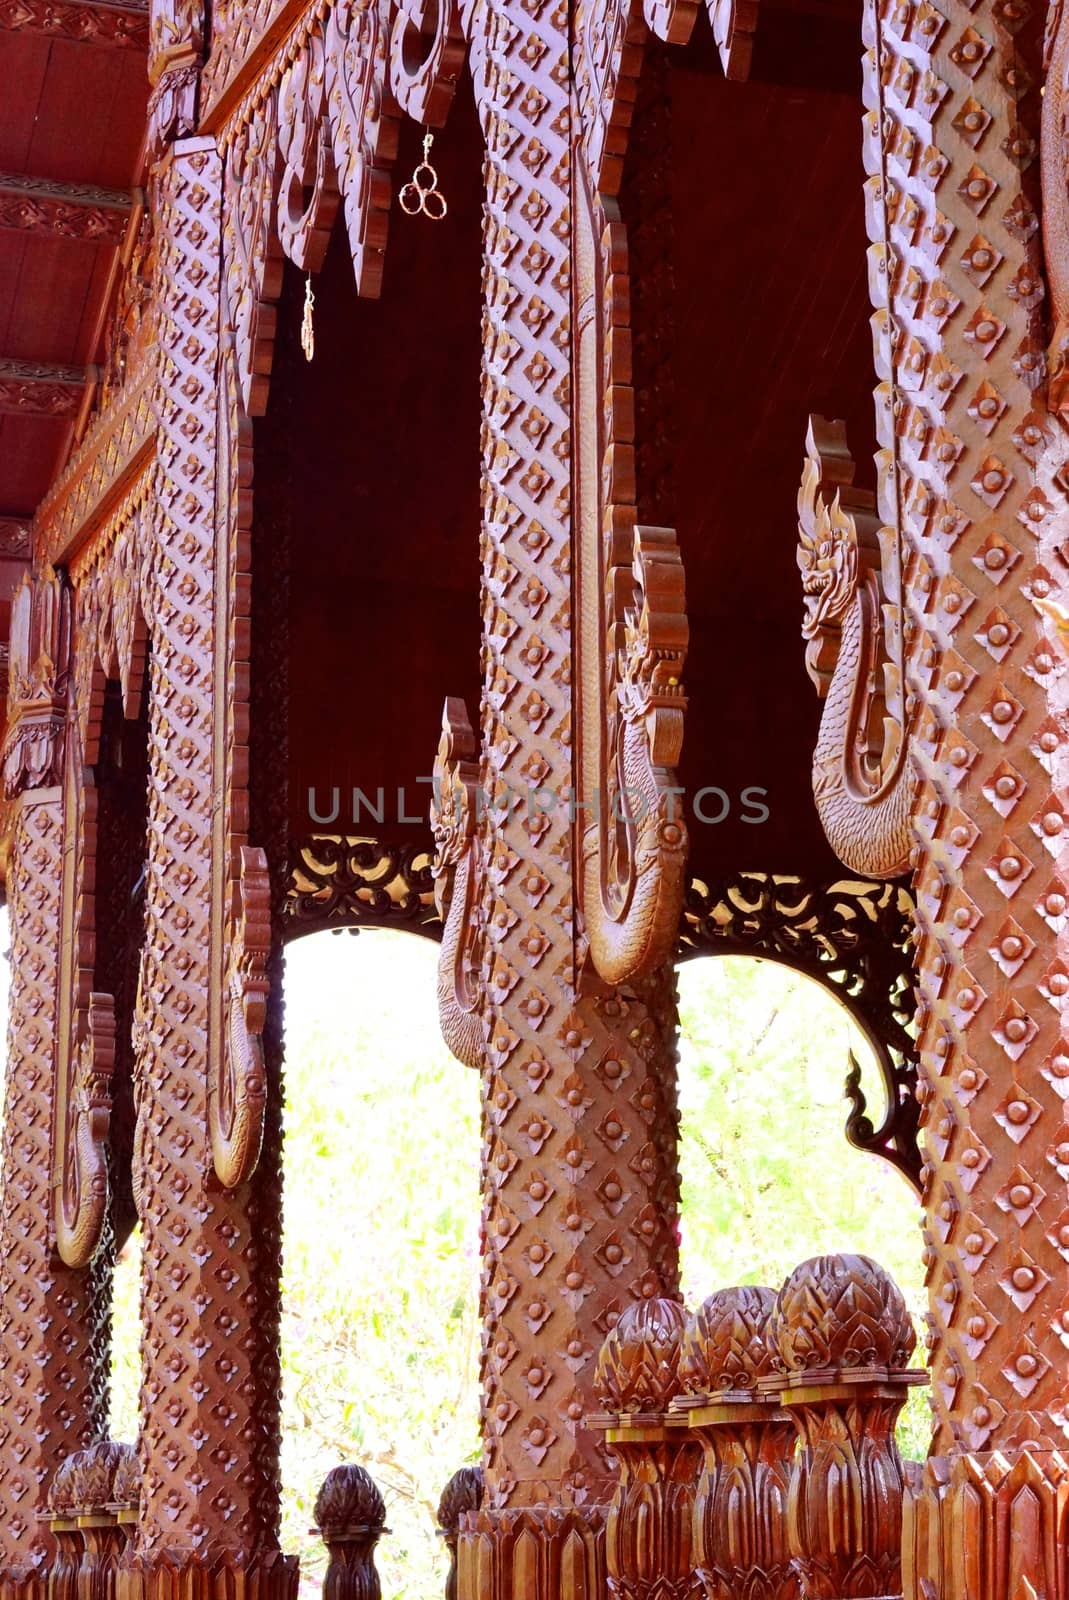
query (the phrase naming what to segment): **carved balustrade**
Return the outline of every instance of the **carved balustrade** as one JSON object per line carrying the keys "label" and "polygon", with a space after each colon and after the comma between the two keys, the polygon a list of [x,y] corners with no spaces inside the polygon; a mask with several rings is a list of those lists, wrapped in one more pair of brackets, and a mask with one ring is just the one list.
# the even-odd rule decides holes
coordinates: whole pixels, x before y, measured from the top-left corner
{"label": "carved balustrade", "polygon": [[119,1560],[130,1546],[140,1493],[140,1469],[135,1448],[127,1443],[106,1440],[67,1456],[54,1473],[42,1518],[56,1541],[56,1554],[48,1574],[48,1600],[116,1600]]}
{"label": "carved balustrade", "polygon": [[904,1468],[894,1439],[895,1423],[911,1385],[927,1382],[927,1374],[905,1367],[916,1345],[912,1323],[900,1292],[885,1272],[866,1257],[846,1254],[813,1258],[795,1269],[777,1294],[766,1288],[731,1288],[714,1293],[690,1318],[679,1303],[655,1298],[624,1311],[602,1347],[597,1370],[598,1395],[611,1410],[587,1418],[617,1457],[618,1479],[606,1530],[608,1593],[635,1600],[902,1600]]}
{"label": "carved balustrade", "polygon": [[380,1491],[368,1472],[357,1464],[345,1464],[330,1470],[321,1487],[313,1510],[316,1527],[327,1547],[329,1560],[323,1586],[323,1600],[381,1600],[381,1586],[374,1558],[375,1548],[381,1535],[389,1532],[385,1525],[385,1505]]}
{"label": "carved balustrade", "polygon": [[678,1301],[656,1298],[633,1303],[620,1316],[601,1349],[595,1378],[596,1392],[608,1410],[588,1418],[588,1426],[602,1431],[619,1464],[619,1479],[609,1512],[606,1534],[606,1562],[609,1594],[625,1600],[681,1600],[699,1593],[693,1561],[692,1516],[699,1458],[695,1442],[686,1429],[686,1418],[669,1410],[680,1388],[679,1362],[687,1321],[685,1309]]}
{"label": "carved balustrade", "polygon": [[44,1510],[40,1514],[40,1519],[49,1529],[55,1542],[55,1554],[48,1573],[48,1600],[76,1600],[78,1575],[83,1541],[75,1512],[73,1485],[73,1475],[77,1460],[76,1454],[66,1458],[54,1472]]}
{"label": "carved balustrade", "polygon": [[682,1391],[672,1402],[702,1446],[703,1458],[693,1509],[693,1549],[697,1580],[705,1600],[795,1600],[801,1591],[788,1546],[787,1506],[796,1439],[795,1425],[774,1398],[759,1393],[759,1384],[774,1374],[776,1362],[765,1337],[776,1302],[775,1292],[767,1287],[728,1288],[711,1295],[687,1321],[679,1364]]}

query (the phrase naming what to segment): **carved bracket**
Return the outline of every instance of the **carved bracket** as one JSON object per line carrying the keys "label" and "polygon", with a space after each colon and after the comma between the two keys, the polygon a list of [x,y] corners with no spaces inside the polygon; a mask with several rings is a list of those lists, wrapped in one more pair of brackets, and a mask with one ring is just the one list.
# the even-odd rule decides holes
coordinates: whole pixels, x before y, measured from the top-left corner
{"label": "carved bracket", "polygon": [[477,746],[464,701],[451,697],[444,704],[441,737],[435,762],[431,819],[436,848],[434,867],[435,901],[443,922],[443,936],[438,968],[439,1013],[443,1036],[455,1056],[465,1065],[480,1069],[484,1056],[484,1037],[480,1014],[480,974],[482,934],[479,918],[480,896],[476,893],[478,840],[476,834],[478,783]]}
{"label": "carved bracket", "polygon": [[111,1081],[115,1063],[116,1029],[113,998],[109,994],[93,992],[77,1018],[74,1071],[57,1144],[57,1161],[54,1220],[57,1252],[68,1266],[78,1268],[88,1265],[97,1250],[107,1212],[109,1190],[107,1156],[111,1114]]}
{"label": "carved bracket", "polygon": [[798,504],[799,528],[798,560],[805,601],[802,635],[807,641],[806,664],[824,704],[813,767],[814,800],[826,835],[838,858],[852,871],[883,878],[901,876],[909,870],[917,779],[909,758],[903,698],[904,666],[897,531],[880,528],[872,499],[851,487],[855,468],[846,446],[844,425],[811,416]]}

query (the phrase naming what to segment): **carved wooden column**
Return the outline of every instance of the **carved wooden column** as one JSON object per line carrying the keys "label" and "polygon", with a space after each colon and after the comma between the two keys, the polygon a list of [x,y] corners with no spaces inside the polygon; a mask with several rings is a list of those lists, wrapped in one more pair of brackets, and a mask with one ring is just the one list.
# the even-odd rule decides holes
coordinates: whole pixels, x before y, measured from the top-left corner
{"label": "carved wooden column", "polygon": [[[51,1247],[51,1146],[59,992],[63,808],[60,787],[23,788],[15,803],[14,834],[7,876],[11,943],[11,975],[0,1235],[0,1559],[15,1581],[21,1572],[28,1585],[52,1557],[54,1546],[37,1514],[44,1508],[47,1485],[65,1457],[100,1433],[105,1425],[109,1290],[106,1252],[86,1270],[73,1270],[59,1263]],[[60,748],[44,766],[49,783],[59,780]]]}
{"label": "carved wooden column", "polygon": [[[1042,608],[1065,597],[1064,556],[1069,439],[1048,382],[1047,331],[1065,309],[1065,9],[1049,10],[1052,69],[1044,100],[1043,11],[1008,0],[939,4],[868,0],[865,12],[865,156],[876,357],[880,484],[873,520],[880,524],[887,675],[879,671],[901,728],[869,790],[833,779],[822,761],[817,784],[836,788],[860,849],[878,832],[899,857],[903,821],[916,890],[919,1048],[925,1148],[925,1235],[935,1436],[904,1581],[910,1600],[1003,1600],[1058,1591],[1055,1550],[1067,1496],[1069,1422],[1063,1388],[1069,1283],[1069,1163],[1066,929],[1067,661]],[[827,551],[844,540],[858,551],[856,522],[824,498],[825,557],[803,552],[812,615],[844,598],[845,562]],[[1052,316],[1044,285],[1041,199],[1055,303]],[[816,675],[827,672],[818,626],[812,634]],[[824,676],[829,702],[843,705],[839,677]],[[829,480],[845,494],[850,472],[833,467]],[[854,729],[843,724],[840,749],[850,750]]]}
{"label": "carved wooden column", "polygon": [[[255,1112],[263,1107],[264,1077],[250,1030],[258,975],[251,952],[263,949],[264,928],[248,915],[249,862],[237,846],[243,826],[244,736],[232,737],[247,691],[247,657],[234,650],[235,616],[249,596],[234,554],[248,506],[235,481],[240,424],[226,380],[220,306],[222,163],[211,140],[176,143],[157,169],[154,210],[159,230],[159,410],[153,567],[146,582],[152,648],[149,831],[145,947],[138,1000],[136,1186],[144,1234],[141,1520],[137,1548],[123,1568],[127,1594],[169,1591],[177,1567],[192,1595],[222,1581],[269,1595],[291,1594],[297,1570],[277,1549],[278,1484],[271,1467],[275,1361],[264,1358],[260,1340],[272,1337],[278,1277],[277,1226],[261,1209],[277,1205],[277,1174],[266,1164],[256,1171]],[[242,1049],[248,1056],[235,1084],[229,1074]]]}
{"label": "carved wooden column", "polygon": [[619,1463],[619,1478],[608,1517],[606,1536],[606,1568],[609,1594],[624,1600],[685,1600],[702,1592],[694,1564],[693,1518],[695,1485],[701,1455],[696,1440],[687,1432],[685,1418],[668,1411],[680,1388],[679,1361],[687,1320],[685,1308],[674,1300],[654,1299],[629,1306],[621,1315],[599,1353],[596,1381],[599,1400],[611,1410],[588,1418],[590,1428],[602,1430]]}
{"label": "carved wooden column", "polygon": [[688,1320],[679,1361],[681,1390],[671,1405],[685,1420],[703,1449],[703,1463],[694,1498],[694,1563],[704,1600],[795,1600],[801,1589],[788,1550],[787,1505],[796,1440],[795,1425],[772,1397],[758,1393],[758,1385],[779,1366],[766,1337],[776,1298],[771,1288],[729,1288],[712,1294]]}
{"label": "carved wooden column", "polygon": [[[484,693],[480,738],[467,746],[457,717],[439,771],[462,785],[471,765],[489,798],[470,850],[474,885],[466,937],[443,943],[458,956],[442,987],[457,1030],[475,998],[483,1084],[483,1405],[485,1500],[473,1527],[460,1534],[460,1600],[524,1600],[597,1593],[603,1574],[600,1528],[614,1485],[600,1442],[581,1422],[594,1409],[595,1356],[616,1315],[632,1301],[674,1292],[676,1286],[675,995],[672,973],[612,984],[597,976],[586,945],[597,908],[578,918],[583,845],[593,815],[568,807],[578,780],[573,753],[573,677],[578,670],[580,623],[572,563],[573,408],[571,21],[567,12],[510,1],[474,8],[470,18],[473,79],[487,146],[484,293],[482,608]],[[590,656],[588,693],[598,696],[598,668]]]}

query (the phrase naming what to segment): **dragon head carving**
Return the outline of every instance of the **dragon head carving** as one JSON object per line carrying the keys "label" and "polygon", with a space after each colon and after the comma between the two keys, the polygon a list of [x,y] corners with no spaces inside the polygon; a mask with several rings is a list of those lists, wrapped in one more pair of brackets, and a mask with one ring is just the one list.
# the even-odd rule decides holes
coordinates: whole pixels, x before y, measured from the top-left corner
{"label": "dragon head carving", "polygon": [[797,561],[802,580],[804,607],[802,633],[807,642],[806,667],[821,697],[825,696],[838,655],[841,625],[857,592],[860,565],[858,532],[854,517],[842,507],[841,491],[851,485],[855,466],[846,446],[844,424],[813,416],[808,425],[806,454],[798,498],[799,534]]}
{"label": "dragon head carving", "polygon": [[444,922],[448,913],[455,873],[472,840],[475,822],[475,793],[478,780],[477,746],[463,699],[449,696],[444,703],[441,735],[434,765],[430,821],[435,842],[434,877],[435,902]]}

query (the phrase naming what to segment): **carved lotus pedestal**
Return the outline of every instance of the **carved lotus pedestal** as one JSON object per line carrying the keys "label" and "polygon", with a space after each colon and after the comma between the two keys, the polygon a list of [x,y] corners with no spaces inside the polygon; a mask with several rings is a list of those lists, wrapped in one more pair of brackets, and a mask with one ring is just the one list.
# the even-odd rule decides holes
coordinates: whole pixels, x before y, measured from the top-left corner
{"label": "carved lotus pedestal", "polygon": [[693,1506],[693,1555],[699,1587],[695,1590],[707,1600],[796,1600],[801,1592],[788,1547],[787,1512],[792,1460],[796,1442],[795,1423],[774,1403],[758,1400],[751,1391],[726,1392],[715,1396],[683,1396],[674,1405],[702,1448],[703,1458]]}
{"label": "carved lotus pedestal", "polygon": [[48,1510],[41,1514],[40,1520],[47,1525],[55,1541],[55,1555],[48,1573],[47,1600],[76,1600],[78,1572],[81,1558],[82,1538],[76,1518]]}
{"label": "carved lotus pedestal", "polygon": [[467,1515],[458,1540],[458,1600],[537,1600],[544,1596],[559,1600],[597,1600],[606,1592],[604,1508],[595,1504],[578,1509],[569,1507],[486,1508]]}
{"label": "carved lotus pedestal", "polygon": [[604,1429],[605,1439],[619,1460],[619,1480],[606,1524],[606,1562],[609,1594],[625,1600],[688,1600],[703,1593],[694,1568],[693,1511],[700,1456],[696,1440],[689,1434],[684,1417],[661,1413],[597,1414],[588,1419],[588,1427]]}
{"label": "carved lotus pedestal", "polygon": [[795,1424],[776,1403],[758,1395],[758,1383],[775,1373],[775,1356],[766,1336],[777,1298],[769,1287],[743,1286],[716,1291],[688,1320],[678,1365],[684,1392],[673,1400],[671,1409],[683,1418],[704,1452],[693,1512],[694,1557],[704,1600],[795,1600],[800,1593],[787,1542],[787,1501],[796,1440]]}
{"label": "carved lotus pedestal", "polygon": [[928,1381],[925,1372],[890,1372],[886,1369],[836,1369],[798,1373],[783,1381],[769,1380],[761,1387],[792,1417],[800,1444],[791,1477],[787,1508],[788,1546],[805,1600],[901,1600],[904,1471],[893,1431],[910,1386]]}

